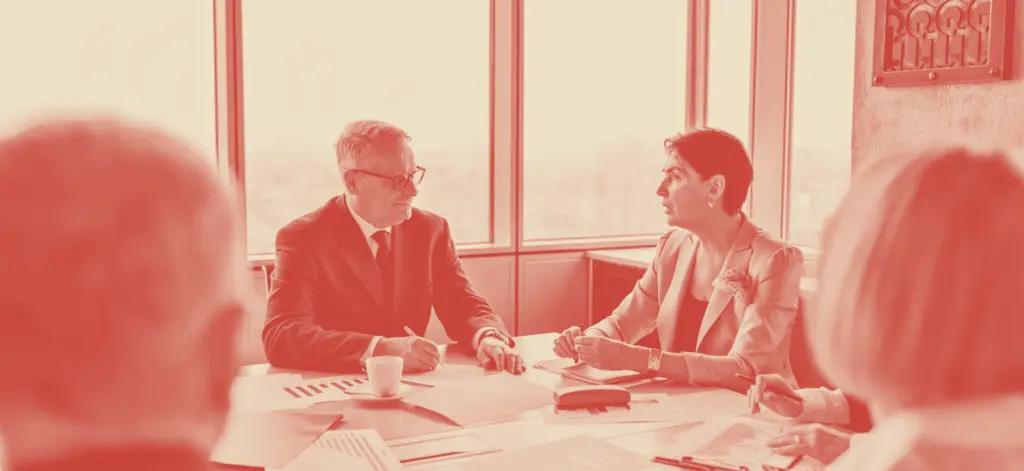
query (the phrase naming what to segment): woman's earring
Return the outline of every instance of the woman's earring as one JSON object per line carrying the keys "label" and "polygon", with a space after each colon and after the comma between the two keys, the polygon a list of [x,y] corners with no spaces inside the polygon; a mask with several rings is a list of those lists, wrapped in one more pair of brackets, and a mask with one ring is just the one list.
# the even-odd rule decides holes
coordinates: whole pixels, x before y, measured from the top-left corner
{"label": "woman's earring", "polygon": [[714,200],[713,198],[709,198],[707,203],[709,208],[714,208]]}

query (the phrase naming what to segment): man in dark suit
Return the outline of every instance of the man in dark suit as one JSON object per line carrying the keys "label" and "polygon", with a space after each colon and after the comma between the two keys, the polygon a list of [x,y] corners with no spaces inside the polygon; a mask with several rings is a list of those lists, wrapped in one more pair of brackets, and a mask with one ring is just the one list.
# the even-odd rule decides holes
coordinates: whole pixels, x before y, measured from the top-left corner
{"label": "man in dark suit", "polygon": [[239,215],[232,196],[205,158],[159,131],[110,120],[84,119],[43,122],[0,142],[0,288],[0,432],[6,471],[128,470],[193,471],[208,469],[208,456],[223,429],[228,410],[232,382],[238,370],[236,338],[245,309],[252,306],[253,286],[247,270]]}
{"label": "man in dark suit", "polygon": [[278,367],[333,372],[357,372],[369,357],[385,355],[403,356],[406,371],[432,370],[441,361],[438,346],[423,337],[433,307],[449,336],[459,344],[472,346],[481,364],[518,374],[526,369],[520,356],[513,350],[514,343],[506,328],[484,299],[475,293],[461,266],[446,219],[411,206],[425,171],[416,165],[407,133],[385,122],[366,120],[348,124],[336,146],[338,164],[344,184],[344,193],[312,212],[292,221],[278,232],[276,240],[276,263],[269,295],[267,321],[262,334],[268,361]]}

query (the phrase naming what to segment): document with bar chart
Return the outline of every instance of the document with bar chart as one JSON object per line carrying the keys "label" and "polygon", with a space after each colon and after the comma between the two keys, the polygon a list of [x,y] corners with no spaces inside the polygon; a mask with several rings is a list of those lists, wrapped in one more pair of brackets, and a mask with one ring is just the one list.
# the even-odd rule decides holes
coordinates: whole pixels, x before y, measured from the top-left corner
{"label": "document with bar chart", "polygon": [[337,430],[325,432],[291,463],[280,471],[348,470],[353,469],[375,471],[390,471],[402,469],[402,464],[375,429],[358,429],[356,430]]}
{"label": "document with bar chart", "polygon": [[368,378],[364,376],[346,375],[321,378],[305,379],[296,374],[281,374],[243,377],[236,379],[232,389],[232,410],[262,411],[303,409],[316,403],[347,400],[352,397],[345,392],[351,388],[368,382]]}

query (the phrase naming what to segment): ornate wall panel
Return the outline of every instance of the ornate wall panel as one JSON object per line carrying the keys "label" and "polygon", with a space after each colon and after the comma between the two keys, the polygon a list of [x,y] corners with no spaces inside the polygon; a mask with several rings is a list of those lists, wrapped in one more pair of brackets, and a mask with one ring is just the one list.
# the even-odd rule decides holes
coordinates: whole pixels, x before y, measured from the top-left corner
{"label": "ornate wall panel", "polygon": [[875,16],[873,85],[878,86],[905,86],[1006,80],[1009,76],[1013,27],[1011,21],[1014,0],[876,0]]}

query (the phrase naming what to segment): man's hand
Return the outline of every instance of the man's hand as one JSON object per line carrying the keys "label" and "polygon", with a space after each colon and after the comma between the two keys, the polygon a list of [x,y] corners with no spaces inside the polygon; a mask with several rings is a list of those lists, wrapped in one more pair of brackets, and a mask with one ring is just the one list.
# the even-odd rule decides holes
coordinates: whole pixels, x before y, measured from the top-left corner
{"label": "man's hand", "polygon": [[575,349],[579,357],[579,361],[604,370],[631,370],[641,372],[646,371],[647,349],[604,337],[592,336],[577,336],[575,340]]}
{"label": "man's hand", "polygon": [[436,343],[424,338],[416,336],[408,336],[406,337],[384,338],[379,341],[374,350],[374,356],[382,356],[387,355],[400,356],[404,359],[403,372],[415,372],[430,371],[437,367],[441,359],[440,350]]}
{"label": "man's hand", "polygon": [[479,363],[486,368],[491,364],[495,370],[500,371],[504,370],[517,375],[523,373],[526,367],[521,356],[510,347],[503,342],[493,337],[484,337],[477,349],[477,358]]}
{"label": "man's hand", "polygon": [[829,464],[849,449],[851,439],[851,435],[834,428],[818,424],[804,424],[795,426],[785,433],[770,440],[767,445],[777,453],[791,456],[806,455],[816,459],[824,464]]}

